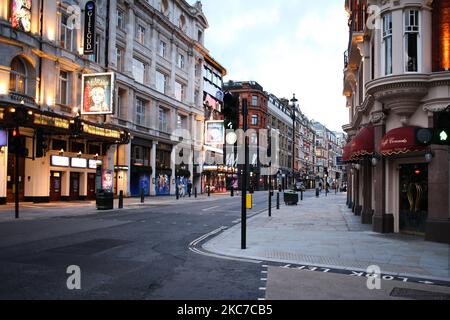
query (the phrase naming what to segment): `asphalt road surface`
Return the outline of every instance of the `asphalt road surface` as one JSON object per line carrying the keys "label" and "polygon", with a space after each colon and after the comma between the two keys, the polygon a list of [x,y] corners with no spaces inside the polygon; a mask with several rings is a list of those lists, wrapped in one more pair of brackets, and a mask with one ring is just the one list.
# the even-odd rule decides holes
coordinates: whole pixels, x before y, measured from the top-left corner
{"label": "asphalt road surface", "polygon": [[[189,243],[207,233],[220,227],[234,225],[241,216],[240,197],[219,197],[213,201],[193,201],[188,204],[179,205],[174,202],[167,205],[153,206],[142,208],[66,218],[51,218],[38,220],[0,223],[0,299],[139,299],[162,300],[256,300],[264,295],[259,289],[261,266],[256,263],[220,259],[197,254],[189,250]],[[81,290],[68,290],[68,266],[79,266]],[[255,194],[253,210],[249,211],[249,215],[267,209],[267,192]]]}

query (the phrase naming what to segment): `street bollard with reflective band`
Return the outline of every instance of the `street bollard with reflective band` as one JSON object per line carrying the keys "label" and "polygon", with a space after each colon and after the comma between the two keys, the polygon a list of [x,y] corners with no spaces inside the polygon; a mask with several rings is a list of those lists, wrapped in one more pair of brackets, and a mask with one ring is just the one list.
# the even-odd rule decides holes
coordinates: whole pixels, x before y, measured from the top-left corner
{"label": "street bollard with reflective band", "polygon": [[123,209],[123,191],[121,190],[119,194],[119,202],[118,207],[119,209]]}

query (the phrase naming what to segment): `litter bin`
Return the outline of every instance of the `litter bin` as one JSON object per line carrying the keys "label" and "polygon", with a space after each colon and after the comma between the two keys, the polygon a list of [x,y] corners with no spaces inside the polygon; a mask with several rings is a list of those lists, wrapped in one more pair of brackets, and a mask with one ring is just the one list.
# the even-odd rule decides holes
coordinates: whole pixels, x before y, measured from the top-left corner
{"label": "litter bin", "polygon": [[103,190],[99,190],[96,195],[96,202],[97,210],[112,210],[114,207],[114,195],[112,192]]}
{"label": "litter bin", "polygon": [[298,193],[294,192],[285,192],[284,195],[284,201],[287,206],[294,205],[298,205],[299,200]]}

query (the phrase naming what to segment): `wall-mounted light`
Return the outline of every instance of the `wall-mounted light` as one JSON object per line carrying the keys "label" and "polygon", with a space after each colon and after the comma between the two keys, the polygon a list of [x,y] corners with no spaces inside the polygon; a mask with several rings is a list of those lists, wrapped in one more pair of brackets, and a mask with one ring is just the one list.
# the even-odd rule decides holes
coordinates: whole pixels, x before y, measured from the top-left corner
{"label": "wall-mounted light", "polygon": [[361,165],[358,163],[359,164],[355,164],[354,167],[355,169],[359,171],[361,169]]}
{"label": "wall-mounted light", "polygon": [[431,163],[433,159],[435,156],[434,152],[430,150],[425,154],[425,161],[426,159],[427,163]]}
{"label": "wall-mounted light", "polygon": [[374,154],[371,161],[372,161],[372,165],[375,167],[376,167],[381,159],[381,156],[377,154]]}
{"label": "wall-mounted light", "polygon": [[64,154],[64,149],[61,149],[59,152],[59,156],[63,156]]}
{"label": "wall-mounted light", "polygon": [[77,158],[81,158],[82,157],[82,153],[83,152],[79,151],[77,156],[79,157]]}

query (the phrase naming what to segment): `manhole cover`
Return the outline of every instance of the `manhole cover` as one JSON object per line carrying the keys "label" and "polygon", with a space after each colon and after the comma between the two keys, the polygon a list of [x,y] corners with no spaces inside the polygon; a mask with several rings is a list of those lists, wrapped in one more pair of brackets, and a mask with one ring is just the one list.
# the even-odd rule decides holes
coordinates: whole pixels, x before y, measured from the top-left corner
{"label": "manhole cover", "polygon": [[129,241],[113,239],[98,239],[89,241],[68,246],[56,248],[48,250],[49,252],[66,254],[83,255],[90,255],[94,254],[114,248],[124,245],[129,243]]}
{"label": "manhole cover", "polygon": [[402,288],[394,288],[391,293],[390,296],[395,297],[411,299],[418,300],[450,300],[450,294],[442,293],[438,292],[424,291],[412,289]]}

